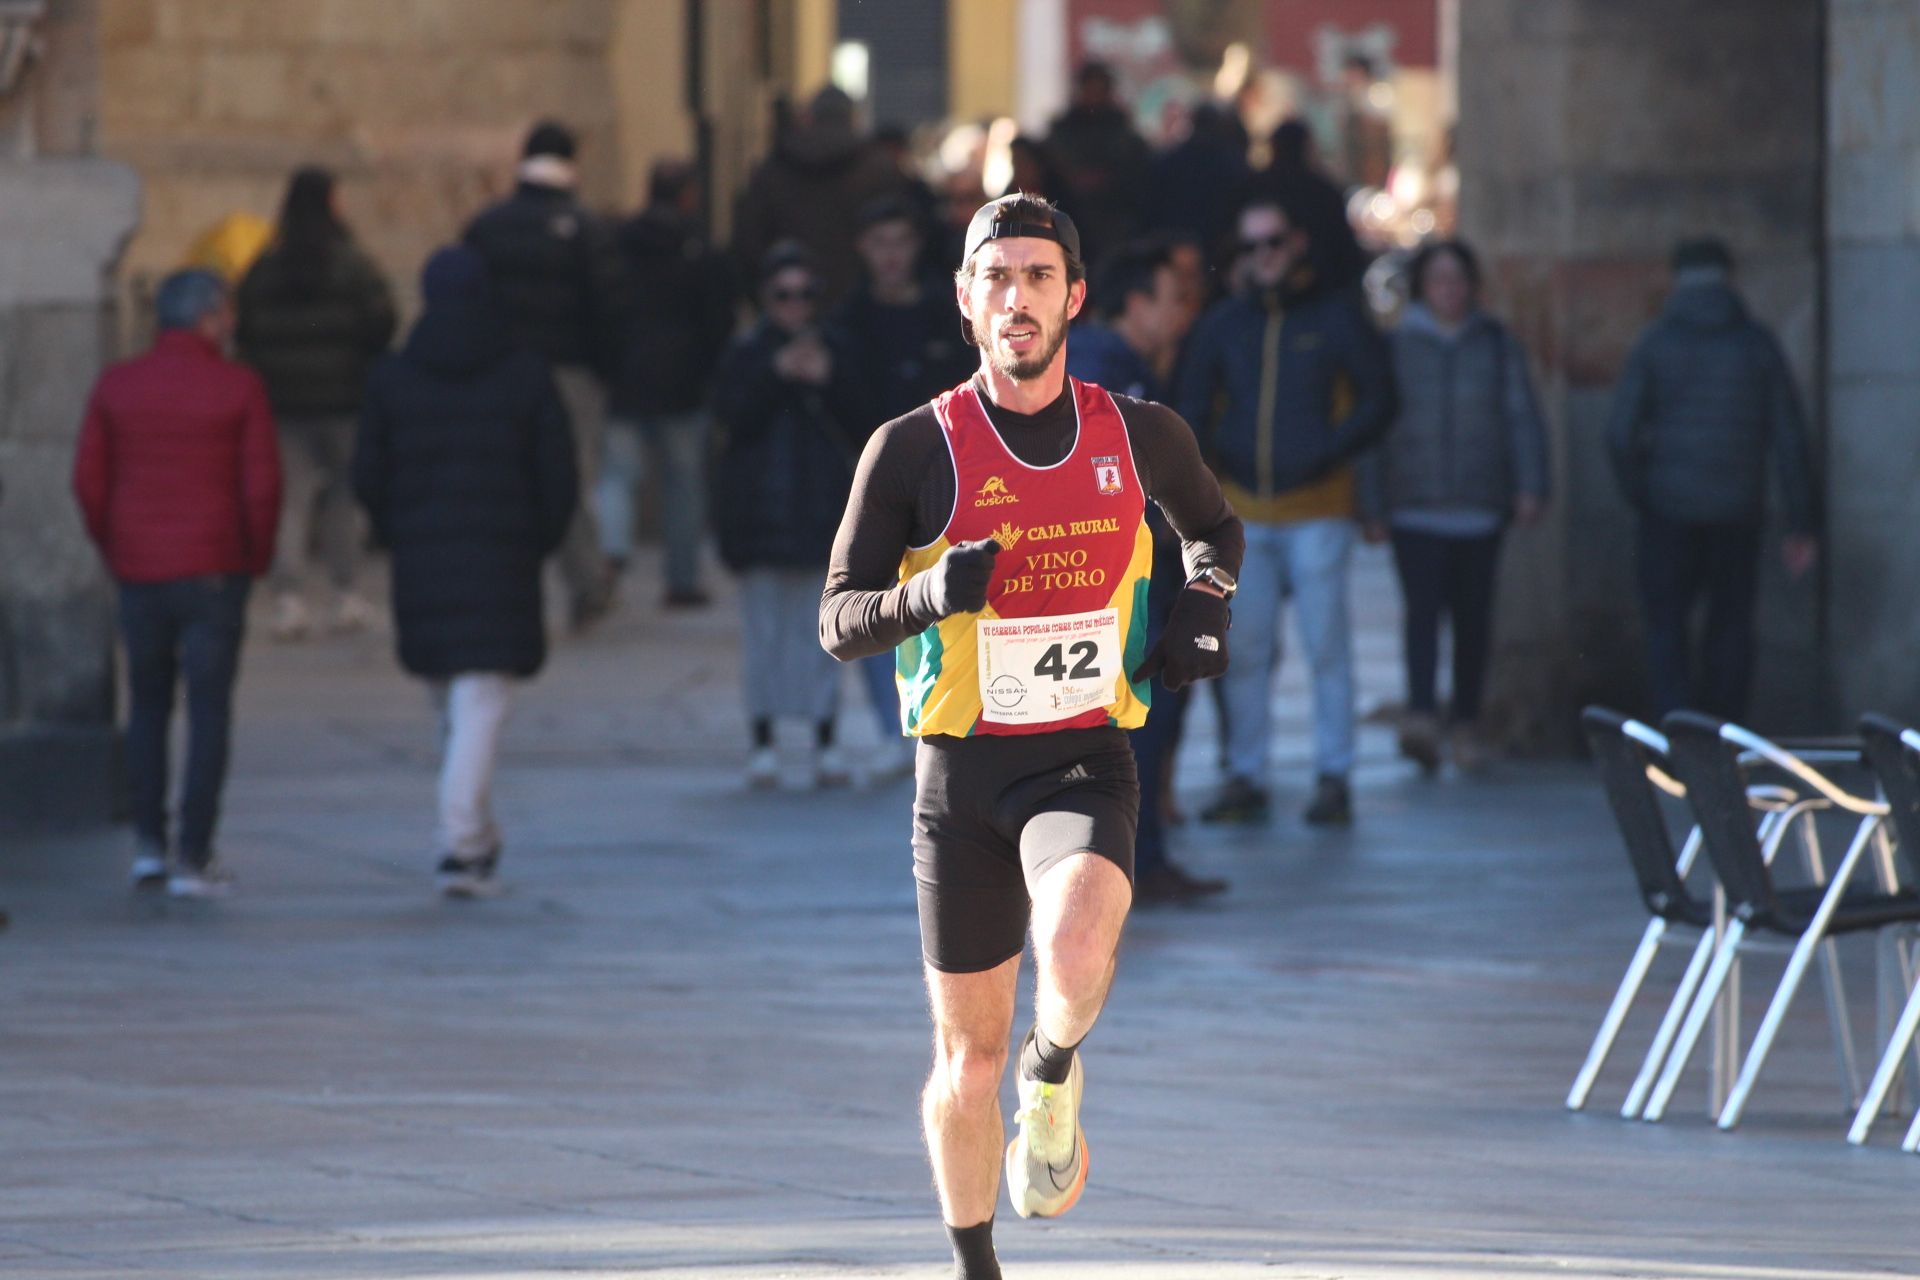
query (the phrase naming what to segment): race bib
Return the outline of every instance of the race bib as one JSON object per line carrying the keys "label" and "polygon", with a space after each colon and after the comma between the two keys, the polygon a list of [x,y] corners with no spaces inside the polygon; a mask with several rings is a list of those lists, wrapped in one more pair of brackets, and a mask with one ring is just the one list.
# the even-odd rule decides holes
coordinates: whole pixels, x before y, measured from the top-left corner
{"label": "race bib", "polygon": [[1112,703],[1123,657],[1118,610],[1106,609],[1079,614],[1017,619],[981,619],[976,623],[983,720],[999,724],[1033,725],[1065,720]]}

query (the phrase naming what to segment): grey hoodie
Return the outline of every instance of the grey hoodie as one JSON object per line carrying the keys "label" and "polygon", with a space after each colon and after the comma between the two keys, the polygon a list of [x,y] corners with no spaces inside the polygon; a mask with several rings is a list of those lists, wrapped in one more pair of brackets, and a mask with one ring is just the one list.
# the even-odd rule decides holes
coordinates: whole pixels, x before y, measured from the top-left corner
{"label": "grey hoodie", "polygon": [[1687,524],[1758,524],[1764,519],[1768,452],[1772,451],[1788,527],[1798,533],[1817,529],[1819,513],[1802,412],[1786,361],[1771,333],[1752,318],[1729,283],[1719,273],[1695,273],[1676,286],[1662,315],[1648,327],[1630,356],[1615,393],[1607,439],[1617,475],[1628,500],[1644,514]]}
{"label": "grey hoodie", "polygon": [[1548,445],[1524,350],[1499,321],[1477,310],[1451,335],[1441,328],[1429,309],[1418,303],[1409,306],[1391,338],[1392,360],[1399,393],[1399,417],[1382,444],[1361,467],[1361,506],[1368,520],[1389,520],[1412,511],[1479,511],[1504,520],[1519,494],[1544,499],[1549,493]]}

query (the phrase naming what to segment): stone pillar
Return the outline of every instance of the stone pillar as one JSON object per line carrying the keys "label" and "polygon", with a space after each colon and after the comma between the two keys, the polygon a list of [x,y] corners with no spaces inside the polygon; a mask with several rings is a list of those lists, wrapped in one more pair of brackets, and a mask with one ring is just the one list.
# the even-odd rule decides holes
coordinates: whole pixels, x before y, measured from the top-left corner
{"label": "stone pillar", "polygon": [[[1810,411],[1817,405],[1822,4],[1815,0],[1475,0],[1461,5],[1459,158],[1463,233],[1486,260],[1489,304],[1513,323],[1532,356],[1553,431],[1556,496],[1549,526],[1511,538],[1502,597],[1490,714],[1509,742],[1535,750],[1572,746],[1577,708],[1590,700],[1643,709],[1644,673],[1633,572],[1633,524],[1610,471],[1603,434],[1614,382],[1636,335],[1663,303],[1668,249],[1681,237],[1711,232],[1727,239],[1741,263],[1739,283],[1758,316],[1781,335]],[[1774,729],[1824,724],[1817,583],[1790,584],[1771,553],[1765,571],[1755,720]]]}
{"label": "stone pillar", "polygon": [[1920,240],[1920,11],[1908,0],[1832,0],[1829,42],[1829,183],[1830,357],[1828,469],[1828,627],[1843,722],[1872,709],[1920,723],[1920,664],[1914,660],[1920,624],[1920,544],[1910,529],[1920,484]]}
{"label": "stone pillar", "polygon": [[139,185],[129,168],[104,160],[55,158],[0,163],[0,209],[6,209],[7,234],[0,237],[0,530],[0,817],[35,820],[103,819],[111,812],[115,759],[113,610],[106,576],[78,518],[69,483],[75,439],[89,389],[108,350],[108,276],[139,215]]}

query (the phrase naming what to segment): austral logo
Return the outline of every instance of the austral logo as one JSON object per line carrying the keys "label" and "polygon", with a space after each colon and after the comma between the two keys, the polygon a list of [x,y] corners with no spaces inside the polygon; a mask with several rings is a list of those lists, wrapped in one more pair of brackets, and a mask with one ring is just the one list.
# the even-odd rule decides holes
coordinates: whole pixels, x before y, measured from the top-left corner
{"label": "austral logo", "polygon": [[1017,496],[1008,491],[1004,479],[999,476],[991,476],[980,488],[974,504],[977,508],[982,508],[1015,503],[1019,501]]}
{"label": "austral logo", "polygon": [[1003,550],[1011,550],[1021,539],[1025,532],[1008,521],[1004,521],[990,536],[999,543]]}

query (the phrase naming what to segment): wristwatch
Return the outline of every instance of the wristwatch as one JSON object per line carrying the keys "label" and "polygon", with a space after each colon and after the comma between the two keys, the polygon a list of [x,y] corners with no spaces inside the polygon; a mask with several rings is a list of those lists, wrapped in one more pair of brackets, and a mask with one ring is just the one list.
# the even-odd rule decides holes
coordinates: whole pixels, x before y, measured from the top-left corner
{"label": "wristwatch", "polygon": [[1224,598],[1231,600],[1237,591],[1237,581],[1232,574],[1217,566],[1210,566],[1195,574],[1186,585],[1192,586],[1204,583],[1218,590]]}

